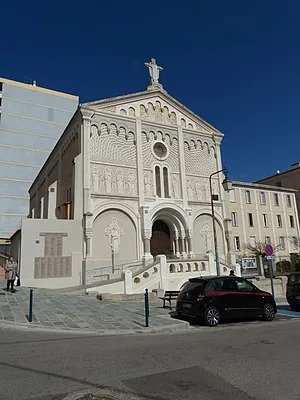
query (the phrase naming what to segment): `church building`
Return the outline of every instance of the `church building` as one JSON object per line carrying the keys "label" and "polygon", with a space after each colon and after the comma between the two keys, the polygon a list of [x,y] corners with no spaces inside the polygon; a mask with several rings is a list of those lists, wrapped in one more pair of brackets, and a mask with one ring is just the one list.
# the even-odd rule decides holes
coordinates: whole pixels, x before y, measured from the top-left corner
{"label": "church building", "polygon": [[99,283],[113,285],[107,291],[121,292],[124,285],[124,274],[132,280],[127,286],[127,292],[137,292],[147,288],[175,289],[189,277],[201,274],[216,274],[211,202],[213,197],[217,242],[222,273],[236,267],[231,224],[227,209],[228,197],[222,186],[225,176],[220,172],[223,168],[221,154],[222,133],[169,95],[159,82],[160,68],[152,58],[146,66],[149,70],[151,82],[145,91],[117,97],[81,104],[30,188],[30,208],[29,217],[23,221],[22,232],[21,270],[23,284],[45,287],[64,287]]}

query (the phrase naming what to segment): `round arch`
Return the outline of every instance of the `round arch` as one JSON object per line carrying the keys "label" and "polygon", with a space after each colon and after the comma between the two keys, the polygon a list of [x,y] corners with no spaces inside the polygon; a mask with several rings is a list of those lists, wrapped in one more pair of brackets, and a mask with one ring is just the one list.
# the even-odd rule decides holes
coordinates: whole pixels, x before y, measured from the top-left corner
{"label": "round arch", "polygon": [[[151,226],[152,226],[154,220],[160,215],[164,215],[178,219],[177,220],[177,226],[180,226],[183,230],[187,230],[188,228],[188,220],[187,215],[183,209],[176,205],[171,203],[164,203],[156,206],[151,210],[149,214],[149,218]],[[178,224],[179,221],[179,225]]]}
{"label": "round arch", "polygon": [[99,215],[106,211],[111,209],[115,209],[123,212],[128,215],[128,216],[132,221],[135,226],[136,230],[138,229],[138,218],[137,216],[131,208],[126,205],[121,204],[117,203],[105,202],[107,203],[102,204],[95,208],[94,212],[93,213],[93,223]]}

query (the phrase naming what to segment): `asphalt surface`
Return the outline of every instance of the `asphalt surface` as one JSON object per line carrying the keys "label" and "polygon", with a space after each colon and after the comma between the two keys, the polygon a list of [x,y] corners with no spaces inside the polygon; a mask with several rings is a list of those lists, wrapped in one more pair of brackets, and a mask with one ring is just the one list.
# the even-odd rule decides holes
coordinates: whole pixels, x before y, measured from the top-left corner
{"label": "asphalt surface", "polygon": [[287,317],[270,323],[266,322],[234,323],[221,325],[216,328],[197,327],[186,333],[103,337],[86,335],[25,332],[2,329],[0,343],[1,352],[0,373],[1,400],[61,400],[73,393],[85,389],[96,390],[102,389],[119,391],[120,396],[102,397],[108,399],[131,399],[126,391],[132,391],[137,396],[131,398],[175,400],[183,399],[208,400],[293,400],[300,399],[299,368],[300,319]]}

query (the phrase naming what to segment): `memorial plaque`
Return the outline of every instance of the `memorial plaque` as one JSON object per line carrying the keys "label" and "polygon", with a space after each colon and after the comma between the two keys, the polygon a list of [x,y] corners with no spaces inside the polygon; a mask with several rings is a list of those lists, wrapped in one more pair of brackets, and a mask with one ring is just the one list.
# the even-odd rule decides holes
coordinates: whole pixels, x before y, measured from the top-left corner
{"label": "memorial plaque", "polygon": [[59,276],[63,277],[66,277],[66,261],[67,257],[62,257],[61,260],[61,275]]}
{"label": "memorial plaque", "polygon": [[66,257],[66,277],[72,277],[72,257]]}
{"label": "memorial plaque", "polygon": [[37,257],[36,256],[35,261],[34,278],[37,279],[41,278],[41,259],[43,258],[39,257]]}
{"label": "memorial plaque", "polygon": [[60,273],[61,267],[61,258],[59,257],[54,257],[54,277],[56,278],[60,278],[61,276],[61,271]]}
{"label": "memorial plaque", "polygon": [[44,250],[44,257],[35,257],[34,275],[35,279],[52,278],[72,277],[72,256],[63,256],[63,237],[67,237],[69,235],[66,233],[50,233],[44,232],[39,235],[45,238],[44,241],[45,245]]}
{"label": "memorial plaque", "polygon": [[53,257],[49,257],[48,260],[48,274],[47,278],[53,278],[54,276],[54,259]]}

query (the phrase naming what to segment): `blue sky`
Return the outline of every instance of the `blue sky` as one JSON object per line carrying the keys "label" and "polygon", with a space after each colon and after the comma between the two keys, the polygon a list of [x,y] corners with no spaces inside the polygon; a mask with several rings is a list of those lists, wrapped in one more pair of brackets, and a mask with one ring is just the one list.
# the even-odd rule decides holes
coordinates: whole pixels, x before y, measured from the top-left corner
{"label": "blue sky", "polygon": [[231,178],[248,181],[255,180],[289,168],[291,164],[300,160],[299,150],[300,96],[300,2],[296,0],[281,1],[277,0],[186,0],[138,1],[134,0],[96,1],[61,0],[43,1],[32,0],[28,2],[13,1],[1,3],[1,38],[0,76],[21,81],[37,80],[38,85],[80,95],[82,102],[145,90],[149,80],[147,71],[143,63],[154,56],[164,69],[161,75],[161,82],[169,93],[225,134],[222,146],[223,163],[228,169]]}

